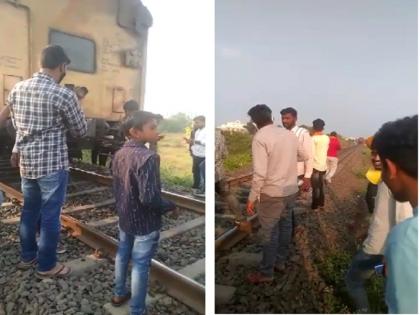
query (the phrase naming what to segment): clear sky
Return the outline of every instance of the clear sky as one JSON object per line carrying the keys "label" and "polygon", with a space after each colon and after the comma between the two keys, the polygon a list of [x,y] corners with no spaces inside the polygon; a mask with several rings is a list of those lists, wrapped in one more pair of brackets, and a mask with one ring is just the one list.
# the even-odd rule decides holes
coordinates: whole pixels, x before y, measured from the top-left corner
{"label": "clear sky", "polygon": [[213,13],[208,8],[212,1],[181,0],[177,1],[169,0],[142,0],[143,4],[148,8],[153,17],[153,26],[149,29],[146,76],[145,109],[162,114],[166,117],[179,112],[183,112],[192,116],[203,114],[203,108],[211,110],[214,106],[214,87],[208,84],[214,71],[214,30],[212,21],[214,17]]}
{"label": "clear sky", "polygon": [[374,133],[384,122],[417,113],[417,0],[354,0],[348,1],[326,0],[216,0],[216,83],[216,125],[237,119],[247,121],[246,111],[255,104],[264,103],[271,107],[276,121],[282,108],[290,106],[297,108],[299,123],[310,124],[316,118],[325,119],[327,132],[334,130],[346,136],[364,136]]}

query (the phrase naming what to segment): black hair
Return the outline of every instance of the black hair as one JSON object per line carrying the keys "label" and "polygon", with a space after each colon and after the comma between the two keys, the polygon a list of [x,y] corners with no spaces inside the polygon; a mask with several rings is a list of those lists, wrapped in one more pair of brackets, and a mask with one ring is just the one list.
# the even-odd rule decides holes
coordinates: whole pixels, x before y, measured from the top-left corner
{"label": "black hair", "polygon": [[50,69],[54,69],[61,65],[62,64],[66,64],[66,65],[70,64],[70,60],[61,46],[57,45],[49,45],[42,50],[41,57],[41,67],[43,68]]}
{"label": "black hair", "polygon": [[204,121],[205,123],[205,116],[201,115],[199,116],[197,116],[193,118],[193,121]]}
{"label": "black hair", "polygon": [[382,161],[383,167],[386,167],[385,159],[388,159],[393,162],[406,173],[411,177],[417,179],[418,175],[418,115],[407,117],[390,122],[385,123],[374,136],[372,146],[378,153]]}
{"label": "black hair", "polygon": [[125,136],[129,136],[129,131],[131,128],[135,128],[141,130],[143,129],[143,126],[152,120],[157,118],[157,115],[150,112],[144,111],[137,111],[133,113],[133,115],[124,120],[121,126],[121,131]]}
{"label": "black hair", "polygon": [[318,118],[319,119],[314,120],[313,123],[313,127],[314,131],[322,131],[324,129],[325,123],[323,120]]}
{"label": "black hair", "polygon": [[289,107],[282,109],[280,112],[281,115],[291,114],[292,116],[296,118],[297,116],[297,111],[293,108],[292,107]]}
{"label": "black hair", "polygon": [[337,137],[337,133],[334,131],[330,133],[330,137],[331,136]]}
{"label": "black hair", "polygon": [[140,110],[140,107],[138,103],[134,100],[130,100],[126,102],[125,102],[123,106],[124,111],[136,111]]}
{"label": "black hair", "polygon": [[251,118],[254,123],[260,128],[270,123],[272,123],[272,112],[270,108],[267,105],[263,104],[260,104],[256,105],[250,109],[249,108],[248,114]]}

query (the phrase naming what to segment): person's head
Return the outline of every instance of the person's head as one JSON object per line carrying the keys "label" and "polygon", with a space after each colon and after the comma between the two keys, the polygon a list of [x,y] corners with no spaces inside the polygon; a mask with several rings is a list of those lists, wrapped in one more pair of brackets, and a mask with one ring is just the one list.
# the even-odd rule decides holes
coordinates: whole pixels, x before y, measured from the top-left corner
{"label": "person's head", "polygon": [[193,118],[193,125],[194,129],[200,129],[205,127],[205,116],[197,116]]}
{"label": "person's head", "polygon": [[330,136],[333,137],[337,137],[337,133],[334,131],[330,133]]}
{"label": "person's head", "polygon": [[381,170],[382,168],[382,164],[380,158],[376,149],[372,147],[372,145],[374,137],[373,136],[369,136],[365,141],[366,146],[370,149],[371,155],[371,162],[373,167],[377,170]]}
{"label": "person's head", "polygon": [[401,202],[410,201],[410,193],[415,190],[417,193],[418,149],[418,116],[416,115],[384,124],[375,135],[372,144],[372,149],[376,150],[381,160],[382,166],[382,179],[392,192],[395,199]]}
{"label": "person's head", "polygon": [[89,92],[87,88],[83,86],[77,86],[74,90],[76,94],[79,101],[81,101],[88,93]]}
{"label": "person's head", "polygon": [[129,117],[137,111],[141,110],[140,109],[140,107],[138,103],[134,100],[130,100],[126,102],[125,102],[123,106],[123,109],[125,113],[125,116],[126,118]]}
{"label": "person's head", "polygon": [[272,116],[272,112],[270,108],[267,105],[263,104],[260,104],[256,105],[250,109],[249,108],[248,114],[250,117],[253,123],[255,123],[259,129],[265,126],[273,123]]}
{"label": "person's head", "polygon": [[159,135],[157,127],[156,115],[150,112],[144,111],[136,111],[129,117],[123,122],[121,129],[125,136],[136,141],[141,142],[157,142],[159,139]]}
{"label": "person's head", "polygon": [[321,119],[317,118],[319,119],[314,120],[313,123],[313,130],[316,132],[322,132],[324,130],[325,122]]}
{"label": "person's head", "polygon": [[297,112],[294,108],[290,107],[284,109],[280,111],[282,123],[285,129],[291,130],[294,126],[295,127],[297,119]]}
{"label": "person's head", "polygon": [[70,60],[61,46],[57,45],[49,45],[42,50],[41,57],[41,71],[42,71],[48,74],[59,84],[66,75],[67,66],[70,64]]}

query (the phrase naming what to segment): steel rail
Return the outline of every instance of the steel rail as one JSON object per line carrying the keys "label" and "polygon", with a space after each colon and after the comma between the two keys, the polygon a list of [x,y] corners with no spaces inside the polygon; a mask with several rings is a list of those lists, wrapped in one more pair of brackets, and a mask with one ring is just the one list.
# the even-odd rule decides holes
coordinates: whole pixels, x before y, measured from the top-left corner
{"label": "steel rail", "polygon": [[235,177],[231,177],[226,179],[226,183],[228,184],[229,188],[236,186],[238,186],[243,183],[248,182],[252,180],[252,172],[245,174]]}
{"label": "steel rail", "polygon": [[[196,311],[201,314],[205,314],[205,290],[204,286],[193,280],[173,270],[156,260],[152,260],[151,269],[151,278],[164,286],[167,294],[187,305]],[[116,240],[94,228],[87,225],[68,215],[61,214],[61,225],[71,231],[71,235],[96,250],[96,253],[111,259],[115,257],[118,248],[118,244]],[[0,189],[9,196],[23,203],[23,193],[4,183],[0,182]]]}
{"label": "steel rail", "polygon": [[[186,208],[192,210],[201,214],[205,214],[205,201],[192,198],[174,193],[166,191],[162,191],[162,196],[166,199],[173,201],[177,205],[182,208]],[[112,185],[112,177],[98,174],[94,172],[87,171],[77,168],[71,167],[70,170],[71,174],[77,177],[93,181],[100,184],[107,185]]]}
{"label": "steel rail", "polygon": [[[164,286],[167,294],[190,307],[201,314],[205,314],[205,290],[204,286],[193,280],[177,272],[163,264],[153,259],[151,266],[151,278]],[[101,256],[105,256],[112,259],[114,258],[118,249],[118,242],[113,238],[67,215],[61,215],[61,221],[62,225],[71,231],[71,235],[96,250]]]}
{"label": "steel rail", "polygon": [[[236,225],[235,227],[227,231],[220,236],[215,240],[215,250],[216,252],[220,251],[227,250],[234,246],[243,239],[247,237],[249,234],[240,230]],[[345,151],[345,155],[342,155],[339,160],[339,164],[347,160],[356,150],[359,146],[353,146],[355,147],[350,147]],[[227,179],[227,184],[230,180],[234,185],[245,182],[245,178],[249,177],[249,175],[242,175],[237,178],[233,178]],[[246,219],[250,221],[253,228],[258,228],[259,226],[258,217],[258,213],[253,216]],[[252,174],[250,178],[252,180]]]}
{"label": "steel rail", "polygon": [[[248,236],[249,234],[240,230],[236,225],[235,227],[227,231],[217,238],[215,242],[215,248],[216,252],[218,251],[227,250],[229,249]],[[251,224],[253,229],[259,227],[258,217],[257,213],[251,217],[247,218],[247,222],[248,220]]]}

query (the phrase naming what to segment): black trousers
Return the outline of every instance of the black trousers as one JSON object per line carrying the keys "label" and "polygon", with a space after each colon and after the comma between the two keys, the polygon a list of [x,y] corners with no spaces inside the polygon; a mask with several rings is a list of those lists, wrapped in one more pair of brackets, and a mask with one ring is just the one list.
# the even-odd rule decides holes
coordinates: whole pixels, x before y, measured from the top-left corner
{"label": "black trousers", "polygon": [[325,202],[324,181],[326,171],[319,171],[315,169],[313,169],[312,178],[311,176],[312,194],[312,209],[316,209],[319,207],[323,207]]}
{"label": "black trousers", "polygon": [[205,160],[205,158],[203,157],[199,157],[193,156],[193,164],[192,168],[193,178],[193,188],[197,189],[200,188],[200,170],[199,166],[201,162]]}
{"label": "black trousers", "polygon": [[367,188],[365,199],[370,213],[373,213],[375,205],[375,198],[377,194],[378,186],[369,182]]}

